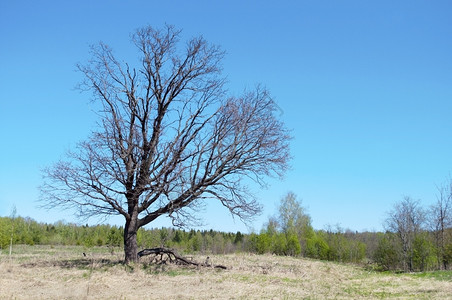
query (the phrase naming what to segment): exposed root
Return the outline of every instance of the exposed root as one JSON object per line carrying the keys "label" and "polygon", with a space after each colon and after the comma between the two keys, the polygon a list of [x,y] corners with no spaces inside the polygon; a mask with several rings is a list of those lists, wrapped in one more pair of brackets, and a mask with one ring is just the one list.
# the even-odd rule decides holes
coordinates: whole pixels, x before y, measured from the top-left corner
{"label": "exposed root", "polygon": [[161,263],[166,263],[167,261],[180,265],[193,265],[199,267],[210,267],[222,269],[227,269],[227,267],[222,265],[214,265],[210,264],[209,257],[207,257],[205,263],[200,263],[181,256],[174,250],[167,248],[160,247],[158,248],[144,249],[137,253],[139,257],[150,255],[154,255],[152,261],[154,260]]}

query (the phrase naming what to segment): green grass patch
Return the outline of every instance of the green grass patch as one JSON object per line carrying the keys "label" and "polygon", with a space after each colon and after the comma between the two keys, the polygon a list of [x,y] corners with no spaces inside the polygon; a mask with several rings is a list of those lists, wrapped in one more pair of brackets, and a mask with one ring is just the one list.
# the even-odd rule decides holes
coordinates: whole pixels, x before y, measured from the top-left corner
{"label": "green grass patch", "polygon": [[432,279],[442,281],[452,281],[452,270],[442,270],[438,271],[430,271],[428,272],[412,273],[408,275],[417,278],[421,278]]}

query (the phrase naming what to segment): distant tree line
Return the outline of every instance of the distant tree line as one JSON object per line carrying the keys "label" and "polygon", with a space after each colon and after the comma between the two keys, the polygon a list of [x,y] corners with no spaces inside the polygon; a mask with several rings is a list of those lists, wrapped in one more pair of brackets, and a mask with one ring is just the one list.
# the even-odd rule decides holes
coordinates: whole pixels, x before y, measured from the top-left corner
{"label": "distant tree line", "polygon": [[[0,249],[7,249],[10,244],[10,238],[12,237],[14,245],[20,244],[35,245],[79,245],[87,247],[102,246],[106,246],[114,248],[124,246],[123,241],[124,228],[110,225],[82,226],[61,221],[52,224],[40,223],[30,218],[17,217],[13,218],[9,217],[0,217]],[[177,248],[186,253],[194,253],[196,252],[221,254],[239,252],[244,251],[249,236],[239,232],[235,233],[228,233],[210,230],[183,230],[163,227],[158,229],[149,229],[141,228],[137,234],[137,243],[140,248],[162,247],[161,246]]]}
{"label": "distant tree line", "polygon": [[444,270],[451,269],[452,261],[452,181],[438,188],[437,203],[427,208],[420,206],[420,201],[407,197],[395,204],[392,210],[388,212],[388,216],[384,224],[386,232],[366,232],[360,233],[342,229],[339,225],[334,228],[330,227],[324,230],[314,230],[311,224],[311,219],[293,193],[289,193],[281,201],[276,215],[270,218],[266,225],[259,235],[250,234],[250,240],[252,247],[246,250],[259,253],[273,253],[279,255],[303,256],[318,259],[344,262],[365,263],[379,270],[390,270],[407,272],[433,270]]}
{"label": "distant tree line", "polygon": [[272,253],[278,255],[300,256],[324,260],[360,263],[366,258],[366,244],[357,238],[358,234],[353,234],[349,231],[345,231],[338,226],[334,229],[330,228],[326,230],[314,230],[311,224],[311,218],[293,193],[288,193],[281,201],[276,215],[271,217],[259,234],[250,234],[246,250],[252,252],[261,254],[266,253]]}
{"label": "distant tree line", "polygon": [[[140,248],[146,248],[166,246],[175,248],[185,253],[201,253],[224,254],[242,252],[247,252],[259,254],[268,253],[279,255],[302,256],[328,260],[359,262],[365,257],[365,244],[349,237],[345,233],[338,231],[314,231],[309,221],[301,229],[291,225],[284,232],[280,232],[270,224],[258,234],[229,233],[210,230],[185,230],[170,228],[147,229],[141,228],[137,234],[137,243]],[[0,217],[0,249],[8,249],[12,236],[14,245],[20,244],[35,245],[79,245],[87,247],[102,246],[114,248],[123,247],[124,228],[110,225],[82,226],[61,221],[52,224],[40,223],[30,218],[16,217]]]}
{"label": "distant tree line", "polygon": [[372,252],[372,258],[379,267],[385,270],[399,270],[408,272],[430,270],[446,270],[451,268],[452,262],[452,199],[449,186],[447,189],[440,188],[440,193],[437,203],[428,208],[421,207],[419,200],[415,200],[407,196],[401,201],[395,204],[393,208],[388,214],[387,220],[385,221],[386,233],[377,235],[377,242],[376,247]]}
{"label": "distant tree line", "polygon": [[[271,217],[259,233],[244,234],[240,232],[230,233],[211,230],[186,230],[170,228],[162,228],[150,229],[140,228],[137,233],[137,243],[139,248],[166,247],[175,248],[184,253],[225,254],[243,252],[259,254],[270,253],[276,255],[303,257],[324,260],[365,264],[377,270],[410,271],[441,270],[451,269],[452,261],[452,229],[450,217],[452,206],[449,188],[443,188],[436,204],[427,209],[421,207],[420,202],[407,197],[394,205],[385,222],[385,232],[355,232],[336,226],[321,230],[314,230],[311,224],[311,218],[292,192],[281,199],[277,213]],[[124,228],[110,225],[82,226],[61,221],[51,224],[40,223],[30,218],[16,217],[0,217],[0,248],[7,250],[10,244],[47,245],[80,245],[85,247],[104,246],[113,249],[124,246],[123,242]]]}

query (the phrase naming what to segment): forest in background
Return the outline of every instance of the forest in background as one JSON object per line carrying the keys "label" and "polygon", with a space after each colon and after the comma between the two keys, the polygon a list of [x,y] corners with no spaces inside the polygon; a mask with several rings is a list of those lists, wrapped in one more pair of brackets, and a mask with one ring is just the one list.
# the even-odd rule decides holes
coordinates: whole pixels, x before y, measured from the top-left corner
{"label": "forest in background", "polygon": [[[444,250],[440,253],[440,249],[435,244],[435,233],[427,231],[419,232],[413,241],[410,257],[412,261],[411,270],[406,269],[407,264],[406,260],[404,246],[396,232],[354,232],[337,227],[326,230],[314,230],[310,226],[303,228],[292,228],[286,231],[278,230],[270,223],[258,233],[245,234],[240,232],[230,233],[208,230],[184,230],[172,228],[161,228],[147,229],[141,228],[138,232],[138,245],[140,249],[164,246],[177,249],[180,253],[224,254],[245,252],[258,254],[271,253],[278,255],[301,257],[340,262],[363,264],[370,268],[378,270],[411,271],[423,271],[445,269],[449,269],[452,261],[452,242],[450,238]],[[52,224],[40,223],[28,217],[0,217],[0,245],[2,254],[7,254],[11,243],[14,251],[14,245],[20,244],[35,245],[80,245],[87,248],[96,247],[110,247],[112,252],[123,246],[123,227],[119,227],[110,225],[82,226],[61,221]],[[448,228],[447,232],[448,236],[452,236],[452,229]]]}
{"label": "forest in background", "polygon": [[[407,197],[396,203],[388,213],[384,224],[385,232],[359,232],[341,228],[339,225],[321,230],[314,230],[310,216],[295,194],[290,192],[281,199],[277,211],[268,220],[259,233],[223,232],[211,230],[186,230],[178,228],[140,228],[137,233],[137,243],[139,249],[159,247],[173,248],[184,254],[198,253],[205,254],[225,254],[245,252],[259,254],[271,253],[275,255],[301,257],[323,260],[361,264],[373,270],[410,272],[440,270],[450,270],[452,265],[452,180],[450,184],[444,185],[438,189],[439,193],[436,203],[427,208],[423,207],[418,200]],[[0,253],[11,252],[12,245],[22,244],[33,245],[79,245],[87,248],[96,247],[109,247],[112,252],[120,247],[124,248],[124,228],[110,225],[82,226],[62,221],[52,224],[40,223],[28,217],[16,217],[15,209],[10,217],[0,217]]]}

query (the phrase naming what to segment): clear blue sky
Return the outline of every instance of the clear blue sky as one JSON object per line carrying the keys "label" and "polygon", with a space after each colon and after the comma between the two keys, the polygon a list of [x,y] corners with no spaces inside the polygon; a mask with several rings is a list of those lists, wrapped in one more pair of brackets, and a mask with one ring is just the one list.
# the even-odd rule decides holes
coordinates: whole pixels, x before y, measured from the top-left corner
{"label": "clear blue sky", "polygon": [[[293,131],[292,153],[294,157],[292,169],[283,181],[271,180],[268,190],[254,189],[266,210],[250,226],[256,230],[275,212],[278,200],[292,190],[307,208],[317,230],[334,223],[353,230],[380,230],[387,211],[406,194],[420,200],[426,207],[436,200],[436,186],[445,181],[452,169],[452,1],[444,1],[195,1],[0,1],[0,216],[8,216],[15,204],[19,215],[45,222],[54,222],[58,220],[75,221],[70,211],[44,211],[37,208],[38,190],[41,180],[40,169],[58,160],[66,151],[88,135],[97,120],[89,105],[89,93],[81,94],[73,88],[83,77],[75,71],[75,63],[87,61],[89,45],[102,41],[112,46],[119,57],[135,58],[135,50],[129,42],[129,34],[142,25],[162,26],[165,22],[183,29],[184,38],[202,34],[208,40],[221,46],[228,53],[223,65],[231,93],[237,94],[247,87],[262,83],[268,87],[281,109],[281,117]],[[226,231],[247,230],[238,220],[233,220],[224,208],[211,205],[202,215],[207,227]],[[112,223],[122,224],[122,219],[111,219]],[[160,221],[150,226],[163,226],[165,222]]]}

